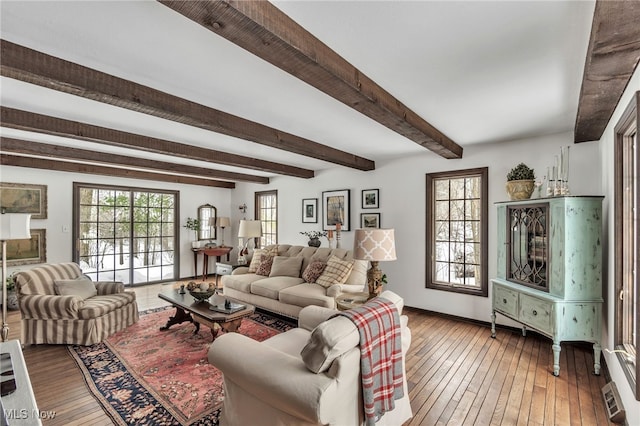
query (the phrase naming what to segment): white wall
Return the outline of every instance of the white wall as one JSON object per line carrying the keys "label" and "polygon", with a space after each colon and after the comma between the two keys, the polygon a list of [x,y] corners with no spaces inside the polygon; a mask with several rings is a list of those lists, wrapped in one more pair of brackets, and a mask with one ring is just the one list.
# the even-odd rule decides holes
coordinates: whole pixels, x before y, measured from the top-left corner
{"label": "white wall", "polygon": [[[43,220],[32,220],[31,229],[46,228],[46,240],[47,262],[51,263],[72,261],[72,200],[73,182],[116,185],[154,189],[168,189],[180,191],[180,224],[184,225],[187,217],[196,217],[198,205],[209,203],[217,207],[218,216],[230,216],[230,193],[229,189],[119,178],[35,169],[7,166],[1,166],[0,171],[0,181],[16,183],[45,184],[48,190],[48,218]],[[191,242],[194,238],[193,232],[181,226],[179,240],[180,254],[179,252],[180,277],[188,277],[194,275],[193,256],[191,250]],[[9,273],[15,270],[24,270],[38,265],[23,265],[7,268]],[[201,273],[202,256],[199,257],[198,271]],[[229,241],[230,233],[227,229],[225,243]],[[69,232],[63,232],[63,226],[68,228]]]}
{"label": "white wall", "polygon": [[[560,146],[571,145],[570,187],[573,194],[590,195],[600,194],[599,152],[597,143],[573,144],[572,133],[564,133],[530,140],[465,148],[463,160],[445,160],[426,151],[420,155],[376,165],[376,171],[363,172],[337,168],[320,172],[314,179],[306,180],[283,177],[274,178],[269,185],[239,184],[233,192],[233,204],[245,202],[250,206],[248,218],[252,218],[254,190],[278,189],[279,243],[306,245],[307,238],[298,232],[321,229],[321,215],[318,224],[303,224],[301,220],[302,198],[318,198],[321,209],[322,191],[351,189],[351,229],[359,227],[361,208],[361,189],[380,188],[380,209],[364,211],[381,213],[381,226],[395,228],[398,261],[381,263],[381,267],[389,278],[389,288],[404,297],[406,305],[484,321],[490,321],[490,298],[464,295],[425,288],[425,257],[426,173],[489,166],[489,278],[496,275],[496,216],[494,202],[506,200],[505,184],[507,172],[521,160],[536,170],[536,177],[542,178],[548,165],[552,164],[554,155],[559,155]],[[353,232],[343,232],[342,247],[351,248],[353,244]],[[507,319],[499,318],[500,323],[515,325]],[[325,238],[323,246],[328,246]]]}
{"label": "white wall", "polygon": [[[605,325],[602,345],[604,349],[614,350],[615,298],[615,243],[614,238],[615,232],[614,213],[614,159],[615,127],[636,91],[640,90],[640,68],[637,68],[607,126],[600,142],[600,155],[602,172],[602,191],[606,196],[604,203],[605,207],[604,211],[605,231],[606,236],[605,243],[605,271],[604,284],[606,289],[605,300]],[[615,381],[627,413],[627,421],[629,425],[640,425],[640,403],[636,399],[616,356],[605,351],[604,355],[613,381]]]}

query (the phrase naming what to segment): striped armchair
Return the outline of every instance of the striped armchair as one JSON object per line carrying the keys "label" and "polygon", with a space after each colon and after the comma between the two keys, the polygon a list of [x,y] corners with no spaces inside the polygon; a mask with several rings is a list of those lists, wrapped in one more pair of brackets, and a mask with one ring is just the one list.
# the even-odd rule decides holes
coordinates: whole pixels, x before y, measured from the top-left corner
{"label": "striped armchair", "polygon": [[58,264],[49,264],[16,274],[16,286],[22,321],[22,343],[27,344],[69,344],[90,345],[101,341],[110,335],[138,321],[138,312],[135,292],[125,291],[123,282],[94,282],[97,295],[85,298],[80,295],[57,295],[54,283],[58,280],[73,280],[83,277],[82,271],[76,263],[60,263]]}

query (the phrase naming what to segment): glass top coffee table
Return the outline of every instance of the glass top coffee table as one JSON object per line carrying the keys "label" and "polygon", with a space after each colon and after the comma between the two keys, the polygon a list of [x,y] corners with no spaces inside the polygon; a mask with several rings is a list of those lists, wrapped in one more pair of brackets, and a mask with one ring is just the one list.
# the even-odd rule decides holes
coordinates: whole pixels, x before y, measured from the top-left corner
{"label": "glass top coffee table", "polygon": [[166,324],[159,329],[163,331],[168,330],[172,325],[184,322],[192,322],[195,326],[194,334],[199,332],[200,324],[208,326],[211,330],[214,341],[221,328],[226,332],[235,332],[241,325],[242,319],[254,313],[255,309],[254,305],[244,304],[245,308],[232,313],[219,312],[212,310],[213,307],[224,304],[226,298],[221,295],[214,295],[210,297],[208,301],[198,301],[186,291],[182,295],[179,289],[173,288],[168,288],[159,293],[158,297],[172,304],[176,309],[175,315],[169,318]]}

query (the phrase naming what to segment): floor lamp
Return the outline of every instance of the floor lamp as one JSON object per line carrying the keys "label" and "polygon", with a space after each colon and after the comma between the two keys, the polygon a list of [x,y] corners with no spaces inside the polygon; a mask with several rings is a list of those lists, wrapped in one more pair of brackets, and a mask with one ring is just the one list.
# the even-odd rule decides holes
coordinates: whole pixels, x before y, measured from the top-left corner
{"label": "floor lamp", "polygon": [[6,243],[8,240],[31,239],[30,230],[30,214],[11,214],[3,212],[0,216],[0,238],[2,245],[2,329],[1,334],[3,342],[7,340],[9,328],[7,322],[7,285],[6,281],[7,277],[6,270]]}

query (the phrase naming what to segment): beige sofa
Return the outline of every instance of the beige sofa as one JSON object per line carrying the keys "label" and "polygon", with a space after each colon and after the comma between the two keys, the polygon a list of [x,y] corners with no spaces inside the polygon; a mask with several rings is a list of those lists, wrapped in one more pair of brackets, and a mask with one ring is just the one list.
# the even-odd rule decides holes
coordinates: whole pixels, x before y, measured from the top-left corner
{"label": "beige sofa", "polygon": [[[302,258],[299,273],[286,276],[278,275],[273,268],[269,276],[258,275],[254,273],[249,273],[249,267],[240,267],[235,269],[232,274],[223,276],[221,281],[224,289],[224,295],[285,316],[296,318],[303,307],[313,305],[335,309],[335,297],[342,293],[348,292],[352,293],[365,291],[368,262],[360,260],[353,261],[353,267],[344,284],[334,284],[327,287],[313,283],[306,283],[302,275],[309,264],[315,261],[327,262],[332,255],[342,260],[353,260],[353,254],[350,250],[342,249],[319,248],[293,245],[279,244],[277,248],[277,256]],[[268,246],[264,250],[270,250],[275,246]]]}
{"label": "beige sofa", "polygon": [[77,263],[67,263],[49,264],[17,273],[16,282],[18,298],[22,319],[22,344],[69,344],[90,345],[101,341],[110,335],[138,321],[139,318],[135,292],[125,291],[123,282],[93,282],[85,277]]}
{"label": "beige sofa", "polygon": [[[220,422],[222,426],[244,425],[280,426],[285,425],[360,425],[364,423],[364,414],[361,388],[359,334],[354,324],[344,316],[333,317],[337,311],[309,305],[300,312],[299,327],[277,335],[262,342],[258,342],[237,333],[228,333],[217,338],[210,347],[208,354],[209,362],[221,370],[224,376],[224,391],[225,395]],[[402,368],[404,397],[395,401],[395,409],[384,414],[376,424],[398,426],[412,417],[406,379],[405,360],[411,341],[411,332],[407,325],[407,317],[401,315]],[[395,302],[400,314],[403,308],[403,299],[387,290],[379,296]],[[306,348],[304,357],[301,353],[310,341],[313,332],[313,355]],[[322,368],[317,370],[317,357],[322,357]]]}

